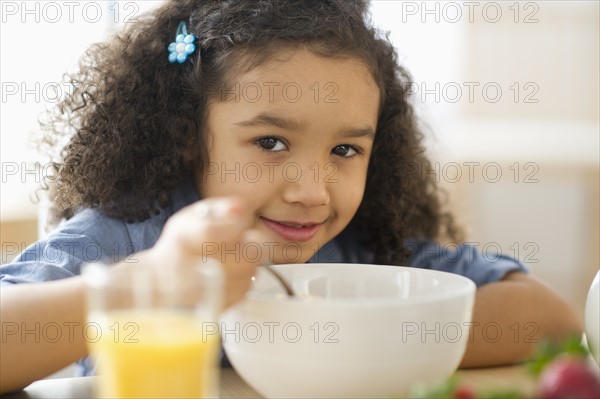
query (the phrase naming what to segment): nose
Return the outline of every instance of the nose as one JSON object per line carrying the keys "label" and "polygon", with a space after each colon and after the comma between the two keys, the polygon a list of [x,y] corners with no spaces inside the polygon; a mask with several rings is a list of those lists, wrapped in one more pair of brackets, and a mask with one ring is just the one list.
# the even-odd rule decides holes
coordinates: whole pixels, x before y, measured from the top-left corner
{"label": "nose", "polygon": [[330,200],[328,181],[325,177],[326,173],[320,163],[315,162],[311,164],[301,165],[297,163],[292,163],[286,166],[283,171],[283,179],[285,182],[283,193],[283,200],[292,204],[299,204],[308,207],[314,207],[328,205]]}

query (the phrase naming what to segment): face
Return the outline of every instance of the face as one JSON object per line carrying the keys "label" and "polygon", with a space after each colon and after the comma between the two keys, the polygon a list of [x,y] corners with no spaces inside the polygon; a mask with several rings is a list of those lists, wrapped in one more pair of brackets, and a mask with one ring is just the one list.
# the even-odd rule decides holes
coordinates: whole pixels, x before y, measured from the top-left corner
{"label": "face", "polygon": [[209,160],[203,175],[197,177],[198,191],[203,198],[234,195],[242,198],[253,212],[253,228],[262,231],[269,240],[262,244],[274,263],[294,263],[305,262],[346,227],[356,213],[364,193],[368,164],[376,128],[379,103],[379,90],[365,65],[356,59],[338,59],[321,57],[307,50],[281,52],[271,60],[238,77],[227,93],[227,101],[210,103],[207,114]]}

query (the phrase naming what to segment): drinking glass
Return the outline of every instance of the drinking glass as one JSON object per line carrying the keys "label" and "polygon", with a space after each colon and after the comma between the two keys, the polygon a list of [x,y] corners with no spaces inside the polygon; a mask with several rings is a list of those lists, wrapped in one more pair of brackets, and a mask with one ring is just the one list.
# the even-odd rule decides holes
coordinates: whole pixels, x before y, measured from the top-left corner
{"label": "drinking glass", "polygon": [[96,368],[98,376],[97,397],[124,398],[195,398],[218,397],[218,361],[220,349],[220,339],[218,330],[218,315],[222,305],[223,275],[220,264],[215,262],[186,267],[167,267],[159,268],[142,264],[111,266],[96,263],[84,265],[82,272],[87,288],[87,323],[84,331],[90,352],[96,358]]}

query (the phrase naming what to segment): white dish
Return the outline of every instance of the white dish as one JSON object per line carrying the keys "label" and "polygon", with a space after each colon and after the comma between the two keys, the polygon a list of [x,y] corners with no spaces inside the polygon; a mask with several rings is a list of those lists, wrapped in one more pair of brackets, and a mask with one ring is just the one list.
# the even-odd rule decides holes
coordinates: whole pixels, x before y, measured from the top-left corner
{"label": "white dish", "polygon": [[599,367],[600,365],[600,270],[593,280],[588,293],[585,308],[585,328],[587,343],[591,353]]}
{"label": "white dish", "polygon": [[402,395],[415,383],[434,383],[446,378],[456,370],[466,348],[475,294],[475,284],[469,279],[453,274],[409,267],[346,264],[293,264],[274,266],[292,285],[300,298],[288,298],[279,284],[266,270],[260,270],[246,300],[227,311],[222,317],[221,332],[226,352],[235,369],[254,389],[269,398],[297,397],[381,397]]}

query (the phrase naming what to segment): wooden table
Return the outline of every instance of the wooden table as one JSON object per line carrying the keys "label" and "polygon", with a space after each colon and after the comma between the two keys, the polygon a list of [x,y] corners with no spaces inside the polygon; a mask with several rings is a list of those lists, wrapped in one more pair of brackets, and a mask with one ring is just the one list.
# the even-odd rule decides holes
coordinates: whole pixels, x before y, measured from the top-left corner
{"label": "wooden table", "polygon": [[[484,368],[458,371],[457,375],[464,384],[478,390],[494,388],[499,389],[516,389],[532,397],[535,386],[534,380],[525,372],[522,366],[504,367]],[[22,391],[1,396],[2,399],[76,399],[91,398],[92,396],[95,377],[80,377],[74,378],[47,379],[34,382]],[[221,369],[220,398],[261,398],[261,396],[243,381],[233,369]]]}

